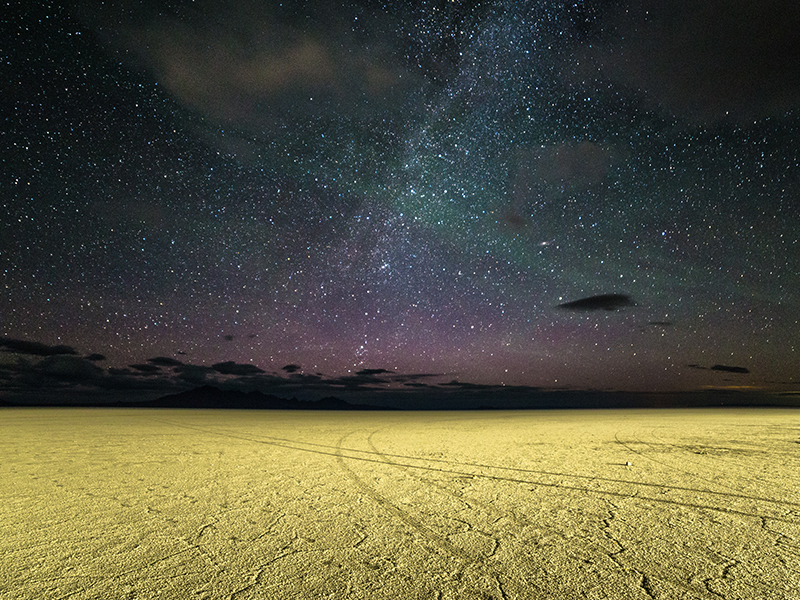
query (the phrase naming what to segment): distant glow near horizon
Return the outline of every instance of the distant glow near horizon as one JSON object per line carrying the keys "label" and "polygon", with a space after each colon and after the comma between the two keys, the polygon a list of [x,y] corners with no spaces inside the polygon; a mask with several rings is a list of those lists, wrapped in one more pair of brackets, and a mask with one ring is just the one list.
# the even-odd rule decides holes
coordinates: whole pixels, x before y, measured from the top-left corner
{"label": "distant glow near horizon", "polygon": [[[250,365],[270,376],[291,377],[341,378],[384,368],[374,379],[394,387],[450,382],[580,390],[687,391],[709,388],[796,392],[800,359],[800,90],[790,40],[759,38],[774,22],[800,22],[795,5],[758,10],[744,4],[727,15],[714,15],[710,1],[649,6],[646,15],[625,4],[536,2],[412,2],[381,10],[366,2],[283,4],[238,2],[181,7],[150,0],[124,9],[91,2],[80,9],[23,6],[10,22],[12,77],[3,191],[0,386],[9,393],[33,392],[39,380],[63,387],[155,389],[223,380],[259,388],[258,371],[219,364]],[[768,56],[772,68],[753,71],[751,56]],[[48,349],[58,344],[75,349],[68,359]],[[669,25],[677,19],[693,37],[683,38]],[[705,52],[725,39],[726,55]]]}

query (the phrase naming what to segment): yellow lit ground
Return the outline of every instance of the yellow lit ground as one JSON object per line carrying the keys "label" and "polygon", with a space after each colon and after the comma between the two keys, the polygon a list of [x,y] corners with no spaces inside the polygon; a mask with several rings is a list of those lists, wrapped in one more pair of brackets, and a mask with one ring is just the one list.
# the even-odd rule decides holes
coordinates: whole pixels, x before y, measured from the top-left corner
{"label": "yellow lit ground", "polygon": [[19,599],[79,599],[426,598],[800,599],[800,411],[769,410],[369,413],[63,409],[4,409],[0,413],[0,597]]}

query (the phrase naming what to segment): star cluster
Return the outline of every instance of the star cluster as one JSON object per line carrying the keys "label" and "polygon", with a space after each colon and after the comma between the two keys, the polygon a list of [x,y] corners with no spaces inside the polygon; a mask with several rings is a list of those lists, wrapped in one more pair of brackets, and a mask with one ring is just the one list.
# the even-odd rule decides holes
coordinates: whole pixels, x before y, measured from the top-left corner
{"label": "star cluster", "polygon": [[[381,368],[396,374],[427,374],[479,384],[550,388],[663,391],[739,386],[782,392],[796,390],[800,332],[800,118],[800,88],[794,6],[700,3],[601,3],[436,1],[404,3],[151,2],[44,3],[22,7],[3,24],[5,77],[0,242],[3,383],[17,390],[29,343],[77,347],[82,354],[98,353],[117,374],[137,375],[136,365],[251,365],[276,374],[286,364],[334,378]],[[626,301],[602,305],[612,293]],[[740,371],[709,368],[719,364],[736,366]]]}

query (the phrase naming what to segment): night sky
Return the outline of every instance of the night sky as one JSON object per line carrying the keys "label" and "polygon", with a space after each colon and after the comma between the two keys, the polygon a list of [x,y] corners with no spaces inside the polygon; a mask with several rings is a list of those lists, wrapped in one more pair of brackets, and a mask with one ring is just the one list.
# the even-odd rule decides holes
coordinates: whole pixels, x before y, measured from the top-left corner
{"label": "night sky", "polygon": [[0,399],[62,395],[153,396],[209,383],[237,389],[319,395],[392,389],[420,398],[449,391],[543,390],[684,391],[723,389],[786,393],[800,391],[800,6],[786,1],[563,2],[305,2],[125,0],[10,3],[2,21],[2,219],[0,226]]}

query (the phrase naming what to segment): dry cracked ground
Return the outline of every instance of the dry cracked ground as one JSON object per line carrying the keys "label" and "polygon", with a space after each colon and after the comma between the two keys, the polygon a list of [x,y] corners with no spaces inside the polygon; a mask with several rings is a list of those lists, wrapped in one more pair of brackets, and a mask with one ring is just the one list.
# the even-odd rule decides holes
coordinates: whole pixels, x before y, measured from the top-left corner
{"label": "dry cracked ground", "polygon": [[699,410],[370,413],[61,409],[7,409],[0,411],[0,599],[77,599],[424,598],[800,599],[800,412],[788,410]]}

